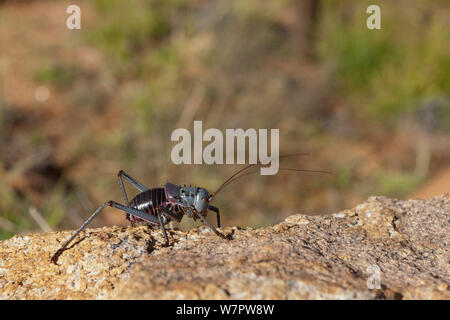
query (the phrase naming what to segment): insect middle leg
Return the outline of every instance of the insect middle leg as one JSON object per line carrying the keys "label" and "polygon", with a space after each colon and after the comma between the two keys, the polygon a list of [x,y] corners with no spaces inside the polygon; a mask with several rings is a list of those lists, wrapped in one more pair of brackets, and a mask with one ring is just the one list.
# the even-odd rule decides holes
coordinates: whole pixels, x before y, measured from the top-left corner
{"label": "insect middle leg", "polygon": [[157,215],[162,232],[166,243],[166,247],[169,243],[169,242],[165,228],[164,224],[162,220],[161,214],[158,210]]}
{"label": "insect middle leg", "polygon": [[124,206],[118,203],[113,201],[109,201],[108,205],[112,206],[125,212],[128,214],[139,217],[139,218],[143,219],[151,224],[158,225],[161,227],[162,232],[167,246],[169,243],[166,231],[159,211],[157,211],[157,217],[154,216],[142,211],[132,208]]}
{"label": "insect middle leg", "polygon": [[183,216],[181,213],[173,212],[175,211],[171,210],[164,206],[160,206],[159,209],[164,212],[167,218],[169,218],[169,220],[173,220],[177,222],[179,222],[182,220]]}

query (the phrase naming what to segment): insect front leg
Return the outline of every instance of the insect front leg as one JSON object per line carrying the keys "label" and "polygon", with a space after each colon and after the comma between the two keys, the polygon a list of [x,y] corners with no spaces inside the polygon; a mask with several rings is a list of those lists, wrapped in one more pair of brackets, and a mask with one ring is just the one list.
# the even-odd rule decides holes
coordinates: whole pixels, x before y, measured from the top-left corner
{"label": "insect front leg", "polygon": [[214,233],[222,238],[227,239],[228,239],[225,235],[221,233],[211,225],[201,213],[197,212],[196,215],[211,229]]}
{"label": "insect front leg", "polygon": [[217,216],[217,223],[219,229],[221,226],[220,220],[220,216],[219,209],[217,207],[210,205],[209,204],[208,209],[214,212],[216,212]]}

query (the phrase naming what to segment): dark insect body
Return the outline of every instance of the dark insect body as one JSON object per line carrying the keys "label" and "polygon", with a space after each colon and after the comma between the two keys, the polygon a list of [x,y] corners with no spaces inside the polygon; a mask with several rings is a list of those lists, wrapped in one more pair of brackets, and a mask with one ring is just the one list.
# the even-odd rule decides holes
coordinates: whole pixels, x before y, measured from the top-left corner
{"label": "dark insect body", "polygon": [[[217,219],[217,225],[220,229],[220,216],[219,209],[209,204],[216,195],[227,185],[237,179],[243,176],[253,172],[249,172],[239,175],[241,172],[261,163],[259,163],[249,165],[235,173],[229,178],[213,193],[209,194],[207,190],[201,187],[185,186],[181,187],[172,183],[168,182],[161,188],[148,188],[133,178],[122,170],[118,173],[118,177],[124,200],[125,206],[119,203],[111,200],[106,202],[95,211],[83,224],[61,247],[52,257],[50,260],[56,264],[58,258],[77,235],[86,228],[89,223],[107,206],[113,207],[125,212],[127,220],[129,220],[134,227],[135,223],[146,225],[153,225],[160,226],[167,246],[169,242],[165,228],[165,225],[171,221],[180,222],[184,215],[195,220],[198,218],[206,225],[217,235],[222,238],[227,239],[229,238],[221,233],[208,222],[206,218],[208,211],[212,211],[216,213]],[[129,200],[123,182],[123,178],[140,191],[130,202]],[[283,170],[308,172],[330,173],[326,171],[305,170],[301,169],[281,168],[278,170]]]}
{"label": "dark insect body", "polygon": [[[157,217],[158,212],[161,206],[169,208],[171,204],[166,195],[165,188],[154,188],[145,191],[135,196],[129,203],[129,207],[142,211]],[[136,223],[143,224],[148,224],[145,220],[127,213],[126,216],[127,220],[131,221],[132,224]],[[164,225],[170,219],[163,213],[162,216]],[[176,208],[176,213],[180,213],[180,209]],[[177,222],[181,221],[182,216],[179,218]]]}
{"label": "dark insect body", "polygon": [[[205,217],[208,209],[217,213],[218,228],[220,225],[220,218],[218,209],[210,205],[206,206],[208,193],[203,188],[191,187],[180,187],[168,182],[167,182],[163,188],[153,188],[142,192],[135,196],[129,203],[129,207],[146,213],[155,217],[161,216],[162,224],[164,225],[171,221],[181,222],[184,214],[196,220],[197,216],[193,214],[191,209],[184,204],[193,204]],[[127,213],[126,218],[133,224],[137,223],[151,226],[152,222]],[[204,195],[199,201],[203,202],[203,208],[201,204],[196,204],[196,195]]]}

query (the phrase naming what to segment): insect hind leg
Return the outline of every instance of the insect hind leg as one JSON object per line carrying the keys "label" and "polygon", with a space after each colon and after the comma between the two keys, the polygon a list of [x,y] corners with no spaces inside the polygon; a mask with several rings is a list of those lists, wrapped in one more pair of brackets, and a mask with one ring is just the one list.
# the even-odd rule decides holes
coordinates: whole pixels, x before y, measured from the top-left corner
{"label": "insect hind leg", "polygon": [[125,203],[127,207],[129,204],[128,198],[124,185],[122,177],[126,179],[129,183],[142,192],[148,190],[148,188],[129,175],[125,172],[125,171],[121,170],[118,172],[118,176],[119,184],[121,188],[124,200],[124,204]]}
{"label": "insect hind leg", "polygon": [[138,217],[152,224],[156,225],[160,225],[160,222],[158,218],[152,215],[150,215],[142,211],[132,208],[124,206],[114,201],[107,201],[94,212],[83,224],[68,240],[66,240],[59,250],[52,256],[51,261],[56,264],[58,257],[62,254],[65,249],[81,231],[83,231],[96,216],[100,214],[105,207],[108,206],[116,208],[125,212],[128,214]]}

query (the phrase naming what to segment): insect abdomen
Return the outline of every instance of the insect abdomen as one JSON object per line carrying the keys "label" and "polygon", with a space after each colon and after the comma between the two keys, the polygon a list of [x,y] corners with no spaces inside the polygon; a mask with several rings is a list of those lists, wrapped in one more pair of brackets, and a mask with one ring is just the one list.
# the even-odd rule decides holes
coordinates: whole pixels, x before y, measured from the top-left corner
{"label": "insect abdomen", "polygon": [[[164,188],[154,188],[145,191],[135,196],[129,203],[129,207],[131,207],[155,216],[157,215],[157,208],[162,205],[165,205],[166,201],[166,197],[165,193]],[[136,218],[137,217],[127,215],[127,219],[131,221],[142,222],[142,219]]]}

